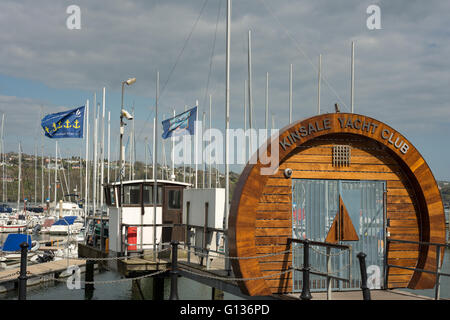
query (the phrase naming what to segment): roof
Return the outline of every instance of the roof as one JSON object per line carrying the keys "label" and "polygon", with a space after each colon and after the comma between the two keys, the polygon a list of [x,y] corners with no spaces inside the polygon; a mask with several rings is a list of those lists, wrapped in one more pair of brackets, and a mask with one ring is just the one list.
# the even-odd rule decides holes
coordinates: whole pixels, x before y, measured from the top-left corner
{"label": "roof", "polygon": [[[176,185],[188,187],[193,185],[191,184],[177,181],[165,180],[158,179],[157,182],[159,184]],[[150,183],[154,183],[154,180],[152,179],[143,179],[139,180],[130,180],[122,181],[122,184],[126,185],[129,184]],[[120,182],[112,182],[114,183],[104,184],[109,186],[114,185],[120,185]]]}

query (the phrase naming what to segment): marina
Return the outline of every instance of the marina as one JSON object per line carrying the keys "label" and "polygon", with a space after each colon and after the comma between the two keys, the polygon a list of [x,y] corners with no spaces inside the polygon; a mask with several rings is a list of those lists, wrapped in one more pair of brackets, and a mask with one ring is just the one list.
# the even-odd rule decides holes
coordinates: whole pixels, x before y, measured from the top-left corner
{"label": "marina", "polygon": [[[81,10],[92,9],[84,17],[92,20],[93,4],[68,6],[66,26],[53,34],[78,35],[60,43],[69,62],[66,69],[42,58],[24,66],[36,65],[44,80],[17,80],[0,70],[0,82],[7,92],[0,94],[1,127],[0,132],[0,300],[86,300],[140,300],[165,301],[190,300],[181,308],[167,308],[182,315],[214,315],[214,310],[193,305],[190,301],[255,301],[254,315],[268,316],[270,303],[293,304],[297,308],[311,301],[425,301],[433,303],[450,301],[450,175],[447,150],[441,147],[448,139],[448,115],[443,96],[432,97],[438,90],[413,73],[410,66],[426,67],[433,77],[446,67],[403,55],[388,36],[375,37],[375,26],[359,31],[348,32],[347,15],[337,9],[347,30],[343,30],[332,21],[314,22],[308,17],[325,8],[323,2],[308,5],[281,1],[276,8],[262,0],[236,3],[232,13],[232,0],[199,1],[200,7],[189,3],[151,4],[130,0],[119,17],[117,3],[104,11],[120,24],[107,32],[102,15],[87,29],[78,21]],[[23,111],[36,125],[17,125],[17,113],[3,100],[19,100],[35,113]],[[423,49],[409,52],[422,56],[431,51],[433,60],[441,46],[436,29]],[[419,47],[410,34],[404,35],[392,22],[382,31]],[[373,50],[383,52],[385,61],[370,61]],[[48,80],[46,73],[58,68],[67,76],[53,75]],[[390,76],[367,78],[379,68]],[[175,38],[180,51],[173,57],[173,44],[166,45]],[[338,43],[328,37],[335,32],[342,33]],[[106,60],[106,46],[116,55]],[[29,59],[19,48],[14,55]],[[358,74],[355,101],[355,62]],[[207,74],[206,85],[196,78]],[[16,90],[21,86],[33,99]],[[294,78],[294,65],[302,71]],[[311,51],[319,58],[315,62],[309,55]],[[93,42],[99,51],[90,51]],[[59,55],[47,54],[51,61]],[[402,79],[402,87],[392,81]],[[72,69],[76,60],[80,68]]]}

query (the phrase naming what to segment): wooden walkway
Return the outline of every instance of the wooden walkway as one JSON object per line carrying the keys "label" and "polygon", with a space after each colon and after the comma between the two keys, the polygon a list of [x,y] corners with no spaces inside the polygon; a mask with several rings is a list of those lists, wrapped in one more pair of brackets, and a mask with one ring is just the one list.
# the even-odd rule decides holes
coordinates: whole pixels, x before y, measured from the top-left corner
{"label": "wooden walkway", "polygon": [[[37,264],[32,264],[27,266],[28,277],[27,284],[29,286],[38,284],[43,281],[42,277],[45,277],[56,278],[70,266],[76,266],[81,267],[85,265],[85,261],[76,259],[64,259],[60,260],[53,261]],[[19,274],[20,267],[15,267],[17,268],[13,268],[0,271],[0,293],[15,289],[15,284],[18,278]]]}
{"label": "wooden walkway", "polygon": [[[418,295],[411,292],[404,291],[400,289],[391,289],[387,290],[370,290],[371,300],[434,300],[433,298],[421,295]],[[363,300],[362,290],[356,290],[354,291],[350,291],[332,292],[330,300]],[[327,300],[327,296],[326,292],[311,292],[312,300]],[[296,299],[300,299],[300,294],[288,294],[289,297]]]}

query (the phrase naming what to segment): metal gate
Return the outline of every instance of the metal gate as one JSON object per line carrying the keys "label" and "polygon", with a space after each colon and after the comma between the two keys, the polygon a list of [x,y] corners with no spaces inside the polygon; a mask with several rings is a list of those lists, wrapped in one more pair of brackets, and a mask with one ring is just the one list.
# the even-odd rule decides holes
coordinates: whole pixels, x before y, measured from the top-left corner
{"label": "metal gate", "polygon": [[[310,266],[312,270],[323,273],[327,273],[327,254],[331,264],[332,275],[352,279],[348,284],[341,281],[333,281],[332,286],[333,290],[360,289],[360,273],[358,260],[355,256],[362,251],[367,255],[366,260],[369,288],[381,288],[384,272],[385,224],[385,181],[320,180],[308,179],[292,179],[292,213],[293,238],[324,242],[336,217],[341,212],[343,203],[356,233],[358,241],[338,241],[339,244],[352,245],[350,255],[336,249],[326,252],[324,248],[316,247],[310,247]],[[311,291],[326,291],[326,281],[323,277],[311,275]],[[300,245],[294,244],[293,267],[302,268],[303,264],[303,251]],[[302,288],[302,271],[294,271],[294,292],[300,292]]]}

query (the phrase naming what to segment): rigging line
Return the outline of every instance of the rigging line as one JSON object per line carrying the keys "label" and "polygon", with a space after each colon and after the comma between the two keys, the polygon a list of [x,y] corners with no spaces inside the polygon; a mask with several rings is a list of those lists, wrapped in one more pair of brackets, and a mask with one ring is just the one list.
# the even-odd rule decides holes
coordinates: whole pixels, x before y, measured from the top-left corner
{"label": "rigging line", "polygon": [[203,104],[203,106],[205,106],[208,93],[209,89],[210,79],[212,69],[214,53],[216,44],[217,34],[219,21],[221,9],[221,4],[222,0],[218,0],[218,9],[216,21],[215,31],[213,40],[213,44],[211,54],[207,82],[204,99]]}
{"label": "rigging line", "polygon": [[[195,22],[192,27],[190,32],[187,38],[186,38],[182,48],[178,55],[176,60],[170,72],[169,73],[168,77],[161,90],[159,96],[160,100],[168,83],[184,51],[185,50],[190,39],[196,26],[200,19],[208,1],[209,0],[205,0],[203,4],[199,14]],[[146,120],[138,136],[138,140],[140,138],[141,134],[147,123],[150,118],[150,114]],[[155,120],[158,121],[158,119]]]}
{"label": "rigging line", "polygon": [[198,16],[188,36],[185,41],[183,46],[177,58],[175,63],[172,68],[165,83],[162,88],[159,98],[161,98],[168,83],[171,77],[171,76],[175,69],[192,35],[198,22],[200,19],[208,1],[209,0],[205,0]]}
{"label": "rigging line", "polygon": [[[305,57],[313,69],[317,74],[318,70],[315,65],[310,58],[304,51],[301,47],[297,40],[291,35],[287,29],[272,12],[265,2],[265,0],[259,0],[261,1],[268,12],[272,17],[281,27],[289,38],[293,41],[296,47]],[[342,105],[344,105],[349,111],[350,109],[347,105],[341,98],[328,81],[326,77],[324,75],[322,70],[321,80],[322,79],[328,87],[338,99]]]}

